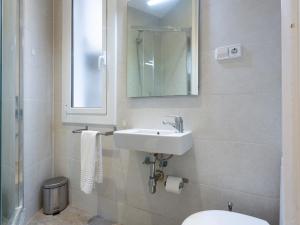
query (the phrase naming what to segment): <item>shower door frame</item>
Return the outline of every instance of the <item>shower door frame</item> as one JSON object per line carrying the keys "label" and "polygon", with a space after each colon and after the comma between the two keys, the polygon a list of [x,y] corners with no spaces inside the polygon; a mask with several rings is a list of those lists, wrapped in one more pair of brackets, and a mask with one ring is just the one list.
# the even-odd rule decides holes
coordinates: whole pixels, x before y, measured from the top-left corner
{"label": "shower door frame", "polygon": [[[24,134],[23,129],[23,69],[23,25],[22,27],[24,19],[23,14],[23,0],[16,0],[17,10],[16,16],[19,18],[16,18],[17,24],[16,23],[18,35],[16,35],[17,39],[17,58],[18,70],[15,74],[16,76],[16,80],[15,85],[16,85],[15,108],[15,118],[17,126],[16,127],[16,144],[17,148],[15,149],[17,153],[16,164],[15,178],[18,182],[17,194],[15,193],[18,197],[18,205],[16,205],[15,210],[11,218],[9,218],[9,225],[16,225],[23,224],[25,218],[24,217],[24,165],[23,138]],[[2,94],[2,58],[3,60],[2,51],[2,40],[3,32],[2,28],[3,18],[3,1],[5,0],[0,0],[0,4],[1,16],[0,20],[1,38],[1,52],[0,56],[1,62],[1,77],[0,81],[1,87],[0,89]],[[1,203],[1,222],[2,220],[2,192],[0,197]],[[1,106],[0,111],[1,120],[2,120],[2,103]],[[2,184],[2,178],[0,175],[1,182]],[[1,128],[0,135],[2,132]],[[2,121],[0,121],[1,125]]]}
{"label": "shower door frame", "polygon": [[23,19],[23,0],[17,0],[18,4],[18,23],[19,39],[18,43],[19,49],[19,70],[17,75],[18,85],[18,91],[19,95],[16,98],[16,120],[18,124],[18,141],[17,139],[18,145],[18,171],[16,171],[16,175],[19,183],[18,188],[18,201],[19,205],[15,208],[15,212],[13,216],[12,225],[18,225],[23,223],[24,217],[24,167],[23,136],[23,97],[23,29],[22,25],[24,20]]}

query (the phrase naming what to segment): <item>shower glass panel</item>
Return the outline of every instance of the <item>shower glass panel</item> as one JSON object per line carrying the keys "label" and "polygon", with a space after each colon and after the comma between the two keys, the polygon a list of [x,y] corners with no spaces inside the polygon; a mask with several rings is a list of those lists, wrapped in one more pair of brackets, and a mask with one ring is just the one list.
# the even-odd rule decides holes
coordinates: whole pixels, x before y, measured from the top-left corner
{"label": "shower glass panel", "polygon": [[1,73],[1,224],[18,224],[23,207],[22,163],[21,144],[21,132],[22,127],[20,122],[21,118],[20,108],[21,104],[20,97],[20,58],[20,48],[19,44],[20,30],[20,17],[19,0],[2,0],[1,3],[2,10],[1,11]]}
{"label": "shower glass panel", "polygon": [[154,96],[177,95],[183,95],[190,94],[190,78],[191,74],[190,70],[191,60],[191,55],[190,34],[189,30],[180,30],[176,31],[167,29],[132,27],[130,35],[131,39],[128,44],[130,53],[128,59],[128,75],[129,96]]}

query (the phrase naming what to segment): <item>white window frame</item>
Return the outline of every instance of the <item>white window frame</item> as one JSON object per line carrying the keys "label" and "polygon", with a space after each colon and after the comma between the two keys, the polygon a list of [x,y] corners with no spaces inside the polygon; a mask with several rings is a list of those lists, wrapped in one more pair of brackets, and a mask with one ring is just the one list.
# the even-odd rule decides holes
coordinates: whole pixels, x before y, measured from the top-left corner
{"label": "white window frame", "polygon": [[116,68],[117,44],[116,39],[117,35],[116,30],[116,18],[113,16],[116,9],[116,2],[109,0],[103,0],[103,8],[106,15],[103,21],[103,28],[107,34],[105,38],[106,42],[106,64],[104,73],[106,73],[106,88],[104,96],[105,96],[105,103],[103,108],[72,108],[71,104],[72,102],[72,86],[72,32],[72,14],[73,16],[72,7],[72,0],[63,0],[63,13],[62,36],[62,120],[64,123],[83,124],[112,125],[116,125]]}

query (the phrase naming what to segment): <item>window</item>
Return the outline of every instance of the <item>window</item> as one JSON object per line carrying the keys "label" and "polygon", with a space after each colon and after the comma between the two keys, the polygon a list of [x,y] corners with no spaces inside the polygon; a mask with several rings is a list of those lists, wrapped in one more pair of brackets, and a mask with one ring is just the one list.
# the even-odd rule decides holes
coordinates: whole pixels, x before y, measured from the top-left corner
{"label": "window", "polygon": [[103,35],[102,21],[105,21],[105,17],[102,18],[103,13],[102,6],[102,1],[98,0],[73,0],[72,46],[72,105],[73,108],[103,108],[105,112],[106,78],[105,61],[106,55],[105,51],[106,47],[105,39],[105,35]]}
{"label": "window", "polygon": [[[63,82],[62,83],[63,103],[62,118],[63,122],[91,124],[115,124],[115,67],[113,67],[115,54],[115,43],[109,43],[106,30],[109,18],[107,18],[107,6],[105,0],[65,0],[64,2],[62,35],[63,39],[63,52],[62,56],[63,60],[62,71]],[[110,54],[111,62],[107,63],[106,58]],[[115,35],[113,31],[109,35]],[[113,47],[107,48],[108,44]],[[111,42],[116,39],[112,38]],[[108,74],[112,75],[109,78]]]}

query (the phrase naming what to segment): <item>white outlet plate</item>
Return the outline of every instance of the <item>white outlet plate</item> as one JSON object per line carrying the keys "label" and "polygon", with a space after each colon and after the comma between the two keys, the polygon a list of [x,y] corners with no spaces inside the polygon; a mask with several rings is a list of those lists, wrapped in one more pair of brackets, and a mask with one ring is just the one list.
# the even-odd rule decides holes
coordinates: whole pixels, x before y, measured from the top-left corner
{"label": "white outlet plate", "polygon": [[229,49],[226,47],[220,47],[216,49],[215,52],[215,59],[218,60],[224,60],[229,58],[229,51],[228,53]]}
{"label": "white outlet plate", "polygon": [[229,58],[238,58],[242,56],[242,48],[240,44],[238,44],[236,45],[228,46]]}
{"label": "white outlet plate", "polygon": [[241,44],[234,44],[236,45],[231,45],[227,46],[219,47],[215,49],[215,59],[219,61],[227,60],[230,59],[234,59],[242,57],[242,48]]}

